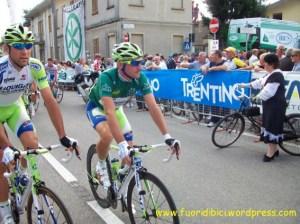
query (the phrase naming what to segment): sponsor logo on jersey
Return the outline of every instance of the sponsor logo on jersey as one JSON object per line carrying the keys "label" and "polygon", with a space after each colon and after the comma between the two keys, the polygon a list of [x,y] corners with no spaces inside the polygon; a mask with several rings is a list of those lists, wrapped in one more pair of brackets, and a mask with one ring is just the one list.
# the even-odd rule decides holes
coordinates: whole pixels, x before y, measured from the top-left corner
{"label": "sponsor logo on jersey", "polygon": [[0,85],[0,93],[4,94],[8,94],[12,93],[21,92],[23,91],[31,85],[29,84],[24,84],[20,83],[22,84],[18,84],[7,86],[5,86],[1,87]]}
{"label": "sponsor logo on jersey", "polygon": [[41,65],[36,63],[31,63],[30,66],[30,68],[35,69],[33,70],[40,71],[41,69]]}
{"label": "sponsor logo on jersey", "polygon": [[3,81],[4,83],[13,82],[15,81],[15,77],[11,77],[9,78],[5,78]]}
{"label": "sponsor logo on jersey", "polygon": [[4,75],[6,68],[7,70],[8,65],[8,61],[5,62],[1,64],[0,65],[0,85],[2,83],[3,79],[3,73]]}
{"label": "sponsor logo on jersey", "polygon": [[40,78],[39,77],[37,81],[40,82],[44,80],[47,80],[47,78],[48,77],[44,76]]}
{"label": "sponsor logo on jersey", "polygon": [[101,91],[108,92],[112,92],[112,88],[107,84],[104,84],[101,89],[103,90]]}

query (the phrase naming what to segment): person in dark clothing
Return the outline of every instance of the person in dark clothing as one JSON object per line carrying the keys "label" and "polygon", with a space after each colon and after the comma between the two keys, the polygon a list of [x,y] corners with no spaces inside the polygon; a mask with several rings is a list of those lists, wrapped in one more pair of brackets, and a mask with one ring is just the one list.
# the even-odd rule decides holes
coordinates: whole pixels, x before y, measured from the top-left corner
{"label": "person in dark clothing", "polygon": [[176,69],[177,65],[178,54],[176,53],[175,52],[172,56],[172,57],[169,58],[167,62],[167,68],[170,69]]}
{"label": "person in dark clothing", "polygon": [[268,149],[266,154],[264,155],[263,160],[264,162],[268,162],[272,161],[275,157],[279,156],[279,152],[276,145],[283,141],[283,125],[285,117],[286,107],[285,91],[284,82],[284,77],[280,69],[278,69],[279,65],[279,60],[277,55],[273,54],[268,54],[264,57],[265,65],[264,67],[267,72],[267,75],[248,84],[240,84],[239,87],[248,87],[256,89],[261,89],[260,93],[254,98],[262,99],[263,115],[261,133],[260,140],[267,144],[268,144]]}
{"label": "person in dark clothing", "polygon": [[294,64],[292,61],[291,57],[292,55],[293,49],[288,49],[286,53],[286,56],[284,58],[280,59],[279,64],[279,68],[283,71],[292,71]]}

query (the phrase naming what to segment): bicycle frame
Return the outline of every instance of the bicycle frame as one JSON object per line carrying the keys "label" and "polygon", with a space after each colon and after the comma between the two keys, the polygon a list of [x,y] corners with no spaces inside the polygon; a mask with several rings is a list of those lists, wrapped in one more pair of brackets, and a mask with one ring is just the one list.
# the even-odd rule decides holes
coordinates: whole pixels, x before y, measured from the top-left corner
{"label": "bicycle frame", "polygon": [[[126,175],[119,188],[116,188],[117,184],[115,183],[119,180],[114,180],[112,184],[113,184],[114,190],[117,195],[118,200],[122,198],[126,199],[127,198],[127,194],[128,186],[132,178],[135,177],[135,180],[137,188],[137,193],[139,196],[139,204],[144,214],[145,212],[145,208],[143,194],[139,193],[143,190],[142,188],[140,176],[143,172],[147,172],[145,168],[142,165],[142,160],[140,156],[139,157],[138,147],[137,149],[133,148],[132,151],[131,157],[132,163],[131,167],[130,167],[127,175]],[[148,192],[150,192],[151,201],[153,206],[153,209],[156,209],[156,206],[154,197],[146,180],[145,182],[145,186]],[[143,150],[140,152],[146,152],[150,151],[154,148],[165,146],[165,144],[159,144],[150,146],[149,147],[145,146],[145,151]],[[168,162],[171,158],[170,156],[168,159],[164,159],[163,162]],[[112,145],[111,148],[116,149],[118,149],[118,147]]]}
{"label": "bicycle frame", "polygon": [[[25,207],[31,190],[32,193],[34,206],[37,212],[37,223],[43,224],[43,217],[44,213],[40,211],[46,208],[41,207],[38,200],[38,190],[40,186],[44,185],[44,183],[41,179],[41,174],[38,168],[38,162],[36,157],[40,154],[48,153],[52,149],[59,147],[61,145],[54,145],[47,148],[43,148],[35,150],[22,151],[20,154],[23,155],[27,162],[27,168],[30,180],[23,193],[23,195],[20,207],[23,210]],[[18,157],[14,171],[10,173],[5,173],[4,176],[8,178],[11,190],[11,192],[15,195],[17,200],[18,200],[19,193],[17,187],[15,183],[16,181],[16,177],[21,173],[20,160]],[[54,213],[54,209],[49,202],[46,196],[44,194],[44,198],[47,206],[48,206],[49,212],[55,221]]]}

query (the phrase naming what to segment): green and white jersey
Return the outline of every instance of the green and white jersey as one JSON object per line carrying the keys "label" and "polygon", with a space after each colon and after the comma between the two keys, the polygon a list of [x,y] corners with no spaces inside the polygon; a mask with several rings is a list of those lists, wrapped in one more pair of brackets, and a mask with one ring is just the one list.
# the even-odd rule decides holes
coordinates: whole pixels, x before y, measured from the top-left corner
{"label": "green and white jersey", "polygon": [[42,89],[48,87],[47,79],[44,67],[42,63],[38,59],[32,58],[29,59],[29,65],[23,67],[21,71],[16,70],[12,64],[8,56],[4,56],[0,58],[0,107],[6,107],[17,103],[17,102],[20,97],[24,92],[31,84],[34,80],[36,82],[39,89]]}
{"label": "green and white jersey", "polygon": [[148,81],[146,76],[141,72],[139,78],[131,81],[124,81],[120,79],[117,68],[111,68],[113,69],[107,70],[100,75],[97,82],[92,88],[89,96],[90,100],[94,102],[99,106],[102,111],[103,107],[101,100],[102,96],[108,96],[113,98],[117,106],[126,102],[127,98],[135,95],[137,91],[140,91],[142,95],[146,95],[152,92],[151,87]]}

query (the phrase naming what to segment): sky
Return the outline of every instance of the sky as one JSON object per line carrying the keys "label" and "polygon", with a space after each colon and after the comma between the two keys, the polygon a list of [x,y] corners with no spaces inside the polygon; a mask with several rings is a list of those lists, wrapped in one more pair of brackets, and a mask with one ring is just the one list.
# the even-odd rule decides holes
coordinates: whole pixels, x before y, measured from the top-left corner
{"label": "sky", "polygon": [[[0,13],[1,17],[0,24],[0,35],[2,35],[8,25],[15,23],[19,23],[22,22],[22,17],[24,8],[25,9],[31,9],[43,0],[9,0],[10,1],[11,1],[13,6],[14,16],[9,12],[7,2],[8,0],[0,0]],[[206,16],[210,16],[210,14],[206,11],[208,11],[206,6],[202,4],[204,0],[195,0],[196,3],[199,3],[199,7],[201,12],[202,13]],[[267,0],[266,2],[267,4],[272,3],[279,0]],[[16,21],[11,21],[11,17],[12,17],[16,18],[14,20]]]}

